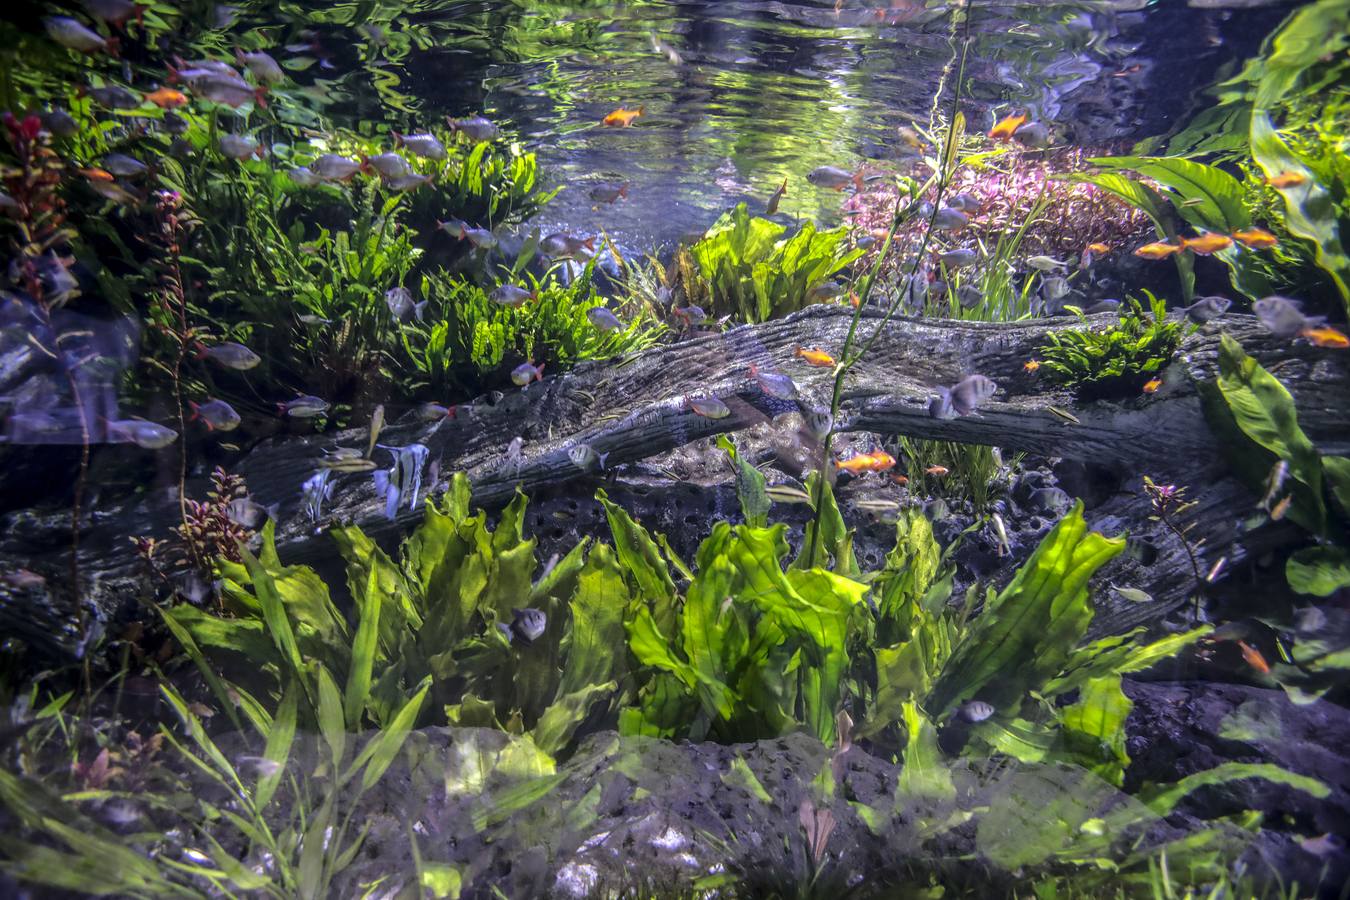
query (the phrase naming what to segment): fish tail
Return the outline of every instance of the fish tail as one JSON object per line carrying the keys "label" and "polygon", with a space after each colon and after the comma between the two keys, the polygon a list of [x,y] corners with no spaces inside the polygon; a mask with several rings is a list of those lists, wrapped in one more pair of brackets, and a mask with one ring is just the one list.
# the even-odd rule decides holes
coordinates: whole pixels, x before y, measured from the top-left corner
{"label": "fish tail", "polygon": [[542,373],[544,369],[545,364],[541,363],[535,369],[534,378],[538,381],[542,381]]}
{"label": "fish tail", "polygon": [[645,114],[645,104],[640,105],[637,111],[637,116],[641,116]]}
{"label": "fish tail", "polygon": [[404,144],[403,135],[397,131],[391,131],[391,135],[393,139],[396,148],[401,148]]}
{"label": "fish tail", "polygon": [[624,183],[619,189],[618,196],[622,197],[626,199],[628,196],[628,184]]}
{"label": "fish tail", "polygon": [[266,99],[267,89],[266,85],[258,85],[254,90],[254,94],[255,100],[260,109],[268,109],[268,103]]}
{"label": "fish tail", "polygon": [[605,468],[607,458],[612,451],[607,451],[607,452],[598,454],[599,467],[603,471]]}
{"label": "fish tail", "polygon": [[192,414],[187,421],[195,421],[200,418],[200,406],[193,401],[188,401],[188,406],[191,408]]}
{"label": "fish tail", "polygon": [[208,354],[208,348],[200,341],[196,342],[195,358],[198,360],[205,358]]}
{"label": "fish tail", "polygon": [[593,235],[581,242],[581,246],[582,246],[589,250],[594,251],[596,237]]}
{"label": "fish tail", "polygon": [[242,48],[236,47],[235,52],[235,56],[236,64],[242,67],[246,65],[244,55]]}
{"label": "fish tail", "polygon": [[863,188],[863,177],[864,173],[863,169],[860,169],[853,175],[851,180],[854,185],[857,192],[862,192]]}
{"label": "fish tail", "polygon": [[120,38],[115,35],[106,38],[103,47],[109,55],[115,59],[120,58]]}
{"label": "fish tail", "polygon": [[182,81],[180,71],[186,65],[180,56],[174,56],[174,62],[165,64],[168,73],[167,80],[168,84],[176,84]]}

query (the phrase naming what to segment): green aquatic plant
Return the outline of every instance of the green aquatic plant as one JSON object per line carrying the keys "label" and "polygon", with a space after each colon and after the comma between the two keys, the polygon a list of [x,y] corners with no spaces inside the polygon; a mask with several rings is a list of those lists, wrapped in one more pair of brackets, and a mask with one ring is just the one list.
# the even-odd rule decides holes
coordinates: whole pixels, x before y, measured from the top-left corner
{"label": "green aquatic plant", "polygon": [[1037,354],[1042,364],[1041,370],[1051,383],[1075,389],[1085,399],[1113,396],[1131,396],[1137,394],[1149,380],[1158,377],[1171,360],[1187,330],[1184,321],[1168,320],[1165,302],[1149,295],[1150,307],[1147,311],[1132,297],[1120,310],[1119,323],[1102,330],[1092,330],[1085,317],[1078,313],[1084,327],[1051,332]]}
{"label": "green aquatic plant", "polygon": [[438,271],[421,279],[421,291],[427,302],[420,321],[409,322],[401,329],[399,349],[389,354],[401,382],[409,392],[425,392],[435,396],[475,389],[486,382],[502,380],[508,369],[522,361],[549,365],[551,371],[567,368],[581,361],[612,358],[654,345],[665,329],[644,304],[620,304],[612,310],[624,322],[619,329],[605,330],[591,320],[592,311],[608,309],[607,302],[593,287],[593,261],[569,284],[560,283],[551,273],[542,280],[522,276],[531,297],[516,307],[494,301],[490,292],[461,277]]}
{"label": "green aquatic plant", "polygon": [[712,315],[733,315],[737,320],[751,323],[762,322],[794,312],[815,301],[812,293],[864,253],[861,249],[849,249],[847,227],[818,231],[809,221],[790,237],[785,237],[786,227],[770,220],[751,216],[744,202],[722,216],[701,239],[686,250],[694,265],[685,264],[685,269],[696,269],[700,283],[698,291],[685,284],[689,303],[700,302],[705,291]]}
{"label": "green aquatic plant", "polygon": [[263,532],[260,556],[244,555],[244,563],[218,562],[226,615],[214,615],[184,604],[162,611],[165,621],[219,692],[224,690],[205,651],[238,682],[228,690],[275,699],[290,680],[300,686],[300,723],[322,724],[323,687],[308,661],[316,660],[342,690],[340,726],[356,731],[367,723],[387,728],[416,692],[428,690],[432,702],[418,724],[447,722],[528,732],[543,753],[561,752],[591,708],[611,704],[626,663],[621,651],[621,621],[627,597],[613,551],[584,541],[536,578],[535,542],[521,534],[526,501],[521,494],[505,509],[495,532],[487,530],[485,513],[470,514],[468,478],[458,473],[439,503],[428,501],[423,523],[404,542],[397,564],[356,526],[332,531],[347,567],[348,586],[356,604],[351,624],[336,608],[326,584],[308,567],[283,565],[276,554],[270,522]]}

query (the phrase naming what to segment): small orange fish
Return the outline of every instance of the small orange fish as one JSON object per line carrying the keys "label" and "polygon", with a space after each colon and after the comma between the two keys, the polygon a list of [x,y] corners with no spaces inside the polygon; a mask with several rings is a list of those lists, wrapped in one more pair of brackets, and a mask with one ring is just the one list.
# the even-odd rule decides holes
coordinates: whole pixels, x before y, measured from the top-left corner
{"label": "small orange fish", "polygon": [[1023,368],[1025,372],[1034,374],[1041,366],[1041,362],[1035,359],[1031,359],[1024,364]]}
{"label": "small orange fish", "polygon": [[818,349],[798,347],[794,355],[802,359],[809,365],[815,367],[833,367],[836,363],[835,358],[825,352]]}
{"label": "small orange fish", "polygon": [[861,302],[860,296],[855,292],[850,292],[849,297],[849,303],[852,308],[857,309]]}
{"label": "small orange fish", "polygon": [[1233,239],[1250,249],[1262,250],[1272,248],[1278,245],[1278,239],[1271,233],[1258,227],[1251,227],[1246,229],[1235,231],[1232,235]]}
{"label": "small orange fish", "polygon": [[630,110],[623,108],[617,109],[605,116],[602,120],[603,125],[609,127],[627,127],[632,125],[635,118],[642,116],[645,112],[645,106],[641,106],[635,110]]}
{"label": "small orange fish", "polygon": [[891,474],[891,479],[894,483],[900,486],[907,486],[909,479],[904,474]]}
{"label": "small orange fish", "polygon": [[1306,328],[1300,332],[1300,336],[1307,340],[1315,346],[1324,348],[1343,349],[1350,348],[1350,338],[1335,328],[1328,327]]}
{"label": "small orange fish", "polygon": [[858,454],[846,460],[835,460],[836,469],[847,471],[856,474],[862,472],[884,472],[894,467],[896,460],[886,452],[878,450],[871,453]]}
{"label": "small orange fish", "polygon": [[1182,238],[1180,242],[1182,248],[1204,256],[1232,247],[1233,239],[1226,235],[1210,232],[1194,238]]}
{"label": "small orange fish", "polygon": [[949,469],[940,465],[934,465],[925,469],[925,474],[940,477],[945,476],[949,474]]}
{"label": "small orange fish", "polygon": [[1180,251],[1182,247],[1164,242],[1152,242],[1136,249],[1133,255],[1152,260],[1160,260]]}
{"label": "small orange fish", "polygon": [[1163,382],[1159,379],[1154,378],[1143,385],[1143,392],[1147,394],[1153,394],[1162,386]]}
{"label": "small orange fish", "polygon": [[1098,255],[1104,255],[1110,252],[1111,248],[1107,244],[1099,242],[1088,244],[1085,249],[1089,252]]}
{"label": "small orange fish", "polygon": [[1279,521],[1287,514],[1288,510],[1292,503],[1293,495],[1291,494],[1286,496],[1276,503],[1270,510],[1269,514],[1272,521]]}
{"label": "small orange fish", "polygon": [[101,168],[83,168],[78,170],[80,174],[84,176],[91,181],[107,182],[111,182],[115,181],[115,177],[109,172]]}
{"label": "small orange fish", "polygon": [[1024,113],[1019,115],[1009,115],[998,121],[988,133],[989,138],[995,140],[1011,140],[1017,129],[1027,122],[1028,118]]}
{"label": "small orange fish", "polygon": [[163,109],[175,109],[186,105],[189,101],[188,97],[180,91],[167,87],[161,87],[156,90],[146,94],[144,99]]}
{"label": "small orange fish", "polygon": [[1281,189],[1303,185],[1307,182],[1308,178],[1305,173],[1296,171],[1288,171],[1266,178],[1267,184],[1277,189]]}
{"label": "small orange fish", "polygon": [[1237,641],[1238,645],[1245,661],[1260,673],[1268,675],[1271,671],[1271,667],[1262,654],[1256,649],[1242,641]]}

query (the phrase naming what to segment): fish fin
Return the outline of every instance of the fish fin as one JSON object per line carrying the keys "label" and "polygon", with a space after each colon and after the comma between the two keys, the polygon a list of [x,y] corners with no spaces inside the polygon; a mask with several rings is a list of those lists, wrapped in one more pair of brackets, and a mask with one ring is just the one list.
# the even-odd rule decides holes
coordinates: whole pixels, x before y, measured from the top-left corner
{"label": "fish fin", "polygon": [[268,516],[268,518],[274,521],[278,521],[278,516],[280,509],[280,502],[278,502],[265,507],[264,509]]}
{"label": "fish fin", "polygon": [[188,421],[195,421],[200,418],[200,408],[198,404],[192,401],[188,401],[188,406],[192,409],[192,414],[188,419]]}
{"label": "fish fin", "polygon": [[254,90],[254,97],[256,102],[260,109],[268,109],[268,103],[266,99],[267,89],[266,85],[257,85]]}
{"label": "fish fin", "polygon": [[602,471],[605,470],[606,460],[612,451],[607,451],[607,452],[598,454],[599,467]]}
{"label": "fish fin", "polygon": [[535,380],[542,381],[542,375],[545,365],[546,364],[541,363],[536,367],[535,372]]}
{"label": "fish fin", "polygon": [[396,148],[401,148],[404,144],[403,136],[400,132],[391,130],[391,134]]}
{"label": "fish fin", "polygon": [[852,177],[851,181],[854,185],[857,192],[861,193],[863,189],[863,179],[864,173],[862,169],[859,169]]}

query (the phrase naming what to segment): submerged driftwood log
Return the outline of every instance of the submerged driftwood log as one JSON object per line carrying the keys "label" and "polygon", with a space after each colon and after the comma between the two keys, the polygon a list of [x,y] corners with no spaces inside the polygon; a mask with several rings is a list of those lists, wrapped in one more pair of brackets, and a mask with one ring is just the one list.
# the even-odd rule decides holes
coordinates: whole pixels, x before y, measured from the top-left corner
{"label": "submerged driftwood log", "polygon": [[[1132,603],[1099,591],[1096,632],[1116,632],[1159,618],[1191,597],[1196,583],[1184,546],[1149,515],[1150,509],[1140,490],[1140,476],[1187,486],[1198,505],[1188,513],[1206,567],[1223,556],[1235,565],[1299,538],[1287,525],[1242,532],[1239,522],[1252,510],[1252,495],[1231,477],[1202,414],[1198,387],[1215,377],[1220,330],[1226,331],[1289,387],[1298,405],[1300,424],[1325,453],[1350,453],[1350,354],[1275,339],[1251,317],[1233,315],[1186,339],[1159,392],[1120,402],[1081,403],[1023,368],[1051,331],[1079,326],[1074,319],[1038,320],[1007,324],[895,318],[847,379],[836,431],[892,434],[991,445],[1041,456],[1083,460],[1119,473],[1119,490],[1089,512],[1091,522],[1108,530],[1128,529],[1138,545],[1148,549],[1143,558],[1121,557],[1102,574],[1102,580],[1139,587],[1155,597],[1152,603]],[[837,353],[849,328],[851,310],[822,304],[780,321],[738,328],[647,350],[624,360],[589,364],[487,403],[461,407],[457,417],[438,426],[387,427],[379,441],[387,445],[425,444],[442,474],[463,469],[473,482],[475,504],[497,508],[515,493],[574,483],[578,496],[593,494],[597,479],[572,462],[567,451],[583,443],[606,456],[608,469],[637,462],[721,432],[736,431],[794,407],[764,394],[749,374],[749,365],[790,374],[799,385],[802,407],[827,407],[834,375],[793,357],[799,345]],[[367,446],[365,428],[340,433],[268,440],[251,451],[237,466],[260,504],[280,504],[277,548],[286,562],[320,565],[334,553],[322,526],[336,521],[356,523],[388,545],[422,517],[406,503],[391,522],[369,474],[334,474],[335,491],[318,526],[301,511],[300,485],[314,473],[325,448]],[[135,595],[140,571],[128,537],[159,532],[176,518],[176,505],[141,504],[98,511],[81,538],[81,564],[99,604],[108,608]],[[12,523],[0,551],[10,564],[61,571],[62,518]],[[972,373],[985,374],[1000,388],[978,415],[937,421],[926,410],[934,389]],[[722,398],[732,415],[715,421],[688,408],[689,396]],[[0,598],[0,617],[13,623],[21,597]],[[880,312],[864,312],[859,334],[866,338],[881,321]],[[1089,319],[1102,327],[1114,320],[1110,315]]]}

